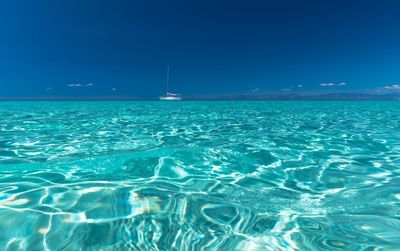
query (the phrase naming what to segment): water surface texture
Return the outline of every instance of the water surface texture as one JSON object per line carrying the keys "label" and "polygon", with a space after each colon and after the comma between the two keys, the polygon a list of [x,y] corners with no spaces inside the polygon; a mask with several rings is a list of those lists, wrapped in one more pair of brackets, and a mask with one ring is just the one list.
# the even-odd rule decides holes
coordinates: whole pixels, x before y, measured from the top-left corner
{"label": "water surface texture", "polygon": [[0,250],[397,250],[400,246],[400,102],[334,101],[264,101],[184,102],[0,102]]}

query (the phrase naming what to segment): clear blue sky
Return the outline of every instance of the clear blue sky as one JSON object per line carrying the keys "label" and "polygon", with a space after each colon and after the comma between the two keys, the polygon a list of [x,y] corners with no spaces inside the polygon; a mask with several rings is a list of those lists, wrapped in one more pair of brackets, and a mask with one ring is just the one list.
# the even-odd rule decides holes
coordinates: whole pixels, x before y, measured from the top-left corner
{"label": "clear blue sky", "polygon": [[134,96],[146,98],[156,97],[165,91],[165,71],[167,63],[171,65],[171,89],[186,95],[217,95],[255,93],[300,93],[385,90],[390,91],[400,91],[400,0],[371,0],[299,1],[277,0],[273,1],[175,0],[118,1],[48,0],[1,0],[0,5],[0,97],[92,96]]}

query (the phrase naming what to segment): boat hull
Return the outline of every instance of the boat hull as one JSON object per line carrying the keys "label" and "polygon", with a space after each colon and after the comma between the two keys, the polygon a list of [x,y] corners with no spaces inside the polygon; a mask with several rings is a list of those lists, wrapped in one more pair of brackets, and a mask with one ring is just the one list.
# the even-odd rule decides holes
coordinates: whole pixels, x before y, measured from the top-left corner
{"label": "boat hull", "polygon": [[163,96],[159,98],[160,100],[167,101],[177,101],[181,100],[181,97],[168,97]]}

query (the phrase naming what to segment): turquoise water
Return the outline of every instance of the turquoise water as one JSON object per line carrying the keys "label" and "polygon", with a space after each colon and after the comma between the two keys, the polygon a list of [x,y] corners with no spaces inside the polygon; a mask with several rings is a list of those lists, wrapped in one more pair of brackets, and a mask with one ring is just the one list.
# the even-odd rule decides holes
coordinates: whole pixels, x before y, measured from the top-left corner
{"label": "turquoise water", "polygon": [[279,102],[275,101],[183,102],[0,102],[0,250],[397,250],[400,246],[400,102],[312,101]]}

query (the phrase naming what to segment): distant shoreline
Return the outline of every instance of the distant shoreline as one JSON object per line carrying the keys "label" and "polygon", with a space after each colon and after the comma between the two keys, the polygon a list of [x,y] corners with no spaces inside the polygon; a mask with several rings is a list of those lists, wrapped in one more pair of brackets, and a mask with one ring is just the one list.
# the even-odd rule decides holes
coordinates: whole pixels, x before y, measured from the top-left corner
{"label": "distant shoreline", "polygon": [[[233,101],[231,102],[238,101],[278,101],[400,101],[400,99],[185,99],[181,100],[176,103],[183,102],[208,101]],[[151,101],[158,102],[175,103],[177,102],[168,102],[156,99],[0,99],[0,102],[7,102],[30,101],[55,101],[53,102],[62,101],[70,102],[79,101],[88,101],[99,102],[103,101],[116,102],[120,101],[123,102],[135,101],[146,102]]]}
{"label": "distant shoreline", "polygon": [[[183,101],[298,101],[313,100],[317,101],[330,100],[334,101],[345,100],[391,100],[395,101],[400,100],[400,93],[373,95],[375,94],[356,94],[358,93],[351,94],[345,93],[347,94],[332,94],[310,95],[238,95],[214,96],[183,96]],[[0,101],[158,101],[158,98],[145,98],[124,96],[116,97],[109,97],[101,96],[99,97],[0,97]]]}

